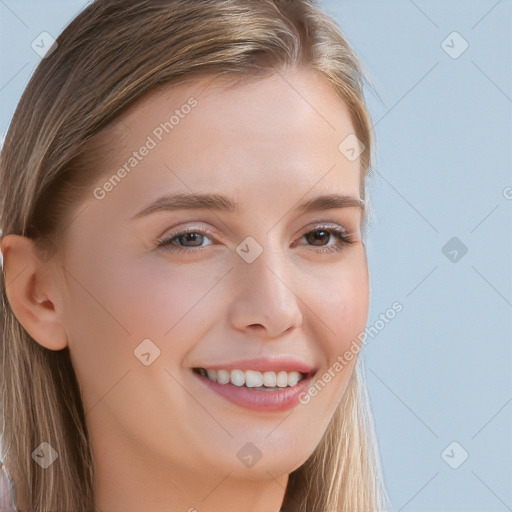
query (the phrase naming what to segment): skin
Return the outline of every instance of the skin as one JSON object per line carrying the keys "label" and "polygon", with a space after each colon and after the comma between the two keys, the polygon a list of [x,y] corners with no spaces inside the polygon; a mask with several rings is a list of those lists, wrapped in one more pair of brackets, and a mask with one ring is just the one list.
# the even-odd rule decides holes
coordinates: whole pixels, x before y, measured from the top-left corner
{"label": "skin", "polygon": [[[293,68],[256,81],[233,85],[207,79],[150,93],[111,125],[112,145],[108,161],[103,161],[104,175],[93,187],[101,186],[172,112],[193,96],[199,103],[103,200],[96,199],[92,191],[76,209],[79,214],[67,229],[58,254],[48,261],[37,258],[30,239],[14,235],[3,236],[2,245],[9,300],[18,319],[37,342],[53,351],[68,346],[82,391],[87,424],[96,460],[96,505],[102,512],[132,511],[279,512],[290,473],[304,463],[319,443],[343,395],[356,361],[355,357],[314,399],[287,412],[253,412],[233,404],[203,386],[189,368],[210,363],[286,355],[312,363],[321,376],[366,326],[369,303],[369,281],[365,248],[360,236],[362,213],[356,206],[299,213],[292,209],[297,203],[331,192],[359,197],[360,160],[350,161],[337,149],[341,141],[354,131],[347,108],[325,80],[305,69]],[[239,203],[239,212],[196,210],[163,211],[132,220],[133,216],[165,192],[220,193]],[[213,233],[195,242],[182,238],[173,245],[182,252],[157,247],[158,240],[182,230],[206,229]],[[305,237],[324,222],[346,229],[354,243],[344,246],[335,236]],[[134,355],[134,349],[147,337],[160,349],[160,356],[146,367]],[[264,250],[254,262],[248,264],[235,250],[250,235]],[[237,458],[237,452],[250,441],[261,451],[262,458],[250,469]],[[317,252],[326,246],[343,248],[338,252]]]}

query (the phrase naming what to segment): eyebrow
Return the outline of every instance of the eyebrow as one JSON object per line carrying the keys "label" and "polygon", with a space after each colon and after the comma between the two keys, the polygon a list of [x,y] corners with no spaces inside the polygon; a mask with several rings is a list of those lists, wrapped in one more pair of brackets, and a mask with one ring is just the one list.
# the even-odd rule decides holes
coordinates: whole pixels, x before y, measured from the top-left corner
{"label": "eyebrow", "polygon": [[[144,208],[131,218],[136,219],[158,212],[165,211],[173,211],[185,209],[210,209],[218,211],[239,212],[239,205],[225,196],[217,194],[177,194],[162,196]],[[365,205],[364,201],[353,196],[341,194],[326,194],[306,201],[293,208],[293,211],[301,213],[322,210],[354,207],[359,209],[363,214],[365,210]]]}

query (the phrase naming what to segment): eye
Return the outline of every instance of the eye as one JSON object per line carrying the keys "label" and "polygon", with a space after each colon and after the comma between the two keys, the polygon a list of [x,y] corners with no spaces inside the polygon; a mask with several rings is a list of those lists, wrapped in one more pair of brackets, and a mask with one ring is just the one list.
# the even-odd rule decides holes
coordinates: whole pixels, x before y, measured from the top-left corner
{"label": "eye", "polygon": [[[193,252],[205,246],[201,244],[210,233],[204,230],[195,229],[193,230],[185,230],[174,234],[169,238],[158,240],[158,247],[164,247],[168,250],[173,251],[184,251]],[[189,243],[192,245],[187,245]]]}
{"label": "eye", "polygon": [[[319,225],[314,227],[314,229],[304,234],[301,238],[305,238],[310,243],[314,246],[321,247],[315,251],[320,253],[331,252],[341,252],[345,247],[355,243],[345,229],[336,225]],[[328,243],[332,236],[335,240],[334,245],[323,245],[325,241]]]}
{"label": "eye", "polygon": [[[342,250],[347,246],[355,243],[345,229],[337,225],[318,225],[312,230],[305,233],[300,239],[304,239],[313,246],[319,248],[315,251],[321,253],[330,252],[338,252]],[[174,233],[170,237],[157,240],[158,247],[174,252],[186,252],[191,253],[203,250],[206,247],[214,243],[205,244],[201,243],[213,236],[210,232],[200,229],[190,229]],[[334,238],[334,244],[324,245]],[[294,247],[301,244],[294,243]]]}

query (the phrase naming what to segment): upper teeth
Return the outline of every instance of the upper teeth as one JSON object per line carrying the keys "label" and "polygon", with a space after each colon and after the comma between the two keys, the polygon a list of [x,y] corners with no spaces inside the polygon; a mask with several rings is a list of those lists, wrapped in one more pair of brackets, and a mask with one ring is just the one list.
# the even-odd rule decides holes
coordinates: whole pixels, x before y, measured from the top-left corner
{"label": "upper teeth", "polygon": [[230,383],[237,386],[258,387],[278,387],[282,388],[290,386],[294,386],[305,377],[297,371],[286,372],[288,371],[278,371],[280,372],[268,371],[264,372],[248,370],[245,371],[236,369],[231,371],[227,370],[209,370],[199,369],[200,373],[215,382],[222,384],[226,384]]}

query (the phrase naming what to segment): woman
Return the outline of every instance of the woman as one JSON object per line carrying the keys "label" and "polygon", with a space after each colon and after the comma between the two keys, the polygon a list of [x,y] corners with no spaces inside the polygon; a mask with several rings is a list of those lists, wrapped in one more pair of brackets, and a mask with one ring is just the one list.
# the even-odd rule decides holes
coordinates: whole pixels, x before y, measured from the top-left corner
{"label": "woman", "polygon": [[371,415],[358,353],[368,315],[369,295],[368,270],[362,234],[366,220],[365,181],[370,169],[371,128],[363,96],[362,67],[335,24],[310,0],[103,1],[93,2],[67,27],[36,71],[19,104],[4,143],[1,168],[3,281],[2,352],[2,460],[10,467],[20,511],[122,511],[325,512],[384,510],[386,503]]}

